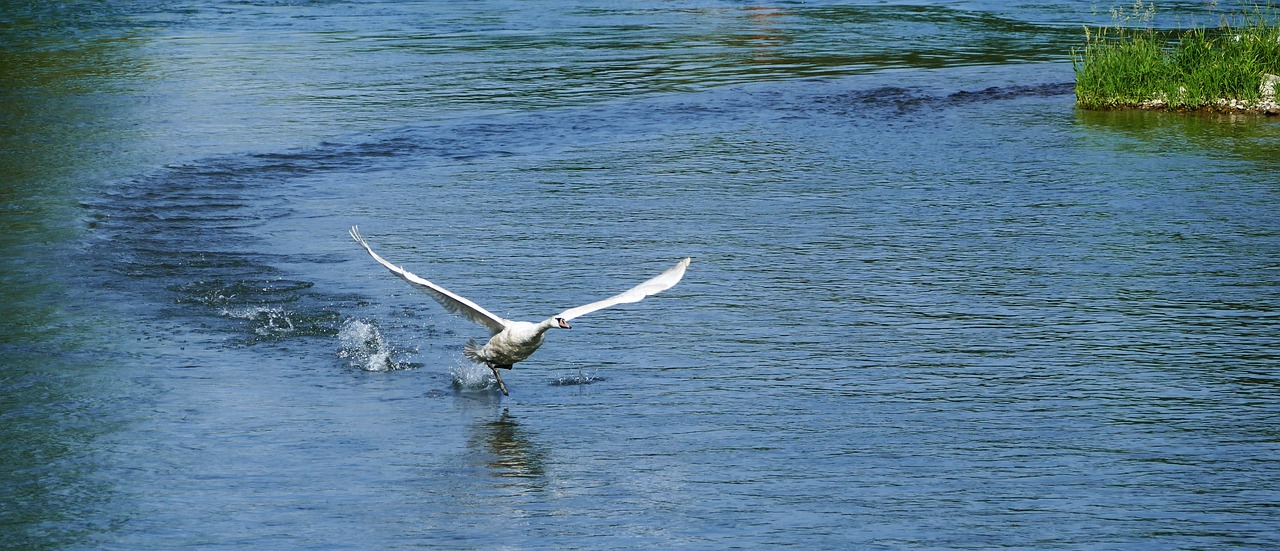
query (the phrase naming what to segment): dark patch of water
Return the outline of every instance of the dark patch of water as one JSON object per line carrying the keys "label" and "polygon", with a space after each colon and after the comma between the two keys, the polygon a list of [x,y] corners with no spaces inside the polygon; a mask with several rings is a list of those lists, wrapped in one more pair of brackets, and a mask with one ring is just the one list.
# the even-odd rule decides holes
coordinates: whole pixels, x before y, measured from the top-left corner
{"label": "dark patch of water", "polygon": [[818,97],[814,100],[822,112],[839,114],[865,113],[869,110],[890,110],[896,114],[917,113],[942,110],[951,107],[972,104],[1049,97],[1074,93],[1074,82],[1043,83],[1020,85],[992,86],[978,90],[964,90],[940,94],[933,90],[895,86],[853,91],[833,96]]}

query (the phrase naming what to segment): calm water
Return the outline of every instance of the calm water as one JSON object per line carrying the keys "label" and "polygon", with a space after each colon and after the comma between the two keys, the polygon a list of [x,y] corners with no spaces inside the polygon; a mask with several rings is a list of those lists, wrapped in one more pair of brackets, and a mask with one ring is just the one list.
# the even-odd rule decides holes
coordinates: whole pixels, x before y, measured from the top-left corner
{"label": "calm water", "polygon": [[[903,2],[751,4],[715,2],[489,2],[0,3],[0,192],[3,196],[0,268],[0,547],[18,549],[728,548],[793,544],[802,548],[1263,549],[1280,543],[1280,120],[1075,111],[1069,53],[1083,23],[1107,23],[1109,7],[1086,2]],[[460,353],[465,340],[486,335],[381,270],[345,234],[353,223],[390,259],[512,318],[533,319],[623,290],[688,255],[695,259],[683,283],[658,297],[581,318],[505,377],[513,395],[504,398]],[[1158,24],[1214,15],[1200,1],[1162,4]]]}

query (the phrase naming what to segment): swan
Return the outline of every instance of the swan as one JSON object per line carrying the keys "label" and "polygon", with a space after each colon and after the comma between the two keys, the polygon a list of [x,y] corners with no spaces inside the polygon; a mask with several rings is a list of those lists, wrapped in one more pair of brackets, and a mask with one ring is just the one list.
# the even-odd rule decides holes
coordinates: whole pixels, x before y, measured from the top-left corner
{"label": "swan", "polygon": [[509,320],[495,315],[471,301],[389,262],[375,252],[354,225],[350,230],[351,237],[365,249],[372,258],[403,280],[426,292],[447,310],[488,328],[493,335],[482,347],[472,339],[464,347],[464,355],[473,361],[484,364],[491,369],[503,394],[509,395],[498,369],[512,369],[514,364],[527,358],[543,344],[545,333],[552,328],[570,329],[569,321],[584,315],[619,304],[636,302],[670,288],[681,280],[692,258],[686,258],[662,273],[624,292],[605,299],[565,310],[538,323]]}

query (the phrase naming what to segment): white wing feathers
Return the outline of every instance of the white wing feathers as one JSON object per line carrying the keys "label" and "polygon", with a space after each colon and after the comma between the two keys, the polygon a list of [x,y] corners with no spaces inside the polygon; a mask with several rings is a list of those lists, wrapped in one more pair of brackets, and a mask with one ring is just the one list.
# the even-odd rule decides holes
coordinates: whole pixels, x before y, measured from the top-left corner
{"label": "white wing feathers", "polygon": [[[402,279],[427,293],[431,296],[449,312],[458,314],[471,321],[488,327],[493,333],[501,332],[509,321],[491,313],[474,303],[410,272],[392,264],[375,253],[359,233],[358,227],[353,226],[350,231],[351,236],[378,262]],[[671,285],[679,280],[678,275]]]}
{"label": "white wing feathers", "polygon": [[673,267],[627,291],[609,298],[567,310],[556,316],[567,321],[609,307],[620,304],[637,302],[648,296],[653,295],[670,288],[681,280],[692,259],[686,258]]}

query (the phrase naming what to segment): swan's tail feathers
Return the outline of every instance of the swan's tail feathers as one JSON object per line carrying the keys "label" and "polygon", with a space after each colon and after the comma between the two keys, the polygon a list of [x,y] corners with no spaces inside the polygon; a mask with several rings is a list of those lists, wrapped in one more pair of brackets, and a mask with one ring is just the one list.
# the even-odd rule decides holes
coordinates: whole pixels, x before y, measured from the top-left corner
{"label": "swan's tail feathers", "polygon": [[473,339],[469,339],[463,348],[463,352],[464,356],[473,361],[483,363],[484,361],[479,355],[480,345]]}

